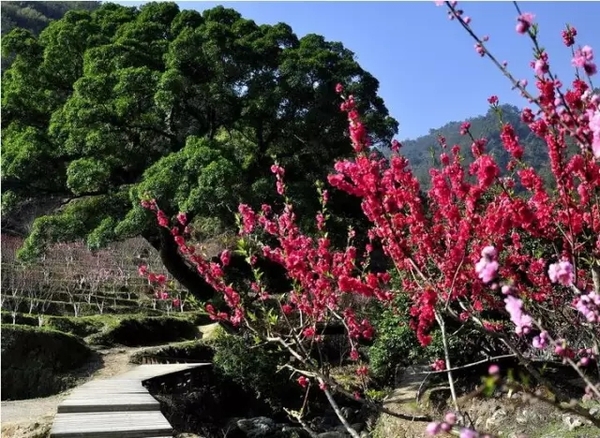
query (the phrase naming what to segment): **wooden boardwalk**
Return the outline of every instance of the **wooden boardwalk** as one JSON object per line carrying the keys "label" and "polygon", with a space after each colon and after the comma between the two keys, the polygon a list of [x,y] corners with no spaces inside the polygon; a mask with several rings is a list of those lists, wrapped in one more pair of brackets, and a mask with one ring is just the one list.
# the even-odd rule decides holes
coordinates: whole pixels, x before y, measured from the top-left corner
{"label": "wooden boardwalk", "polygon": [[210,364],[171,364],[167,365],[140,365],[131,371],[109,379],[93,380],[74,389],[59,406],[49,437],[54,438],[133,438],[172,437],[173,428],[161,412],[159,402],[151,396],[142,383],[152,378],[205,366]]}

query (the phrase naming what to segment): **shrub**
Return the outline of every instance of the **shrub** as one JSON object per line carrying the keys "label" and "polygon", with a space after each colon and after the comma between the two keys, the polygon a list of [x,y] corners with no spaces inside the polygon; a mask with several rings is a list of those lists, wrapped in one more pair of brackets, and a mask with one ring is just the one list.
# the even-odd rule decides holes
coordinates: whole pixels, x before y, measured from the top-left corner
{"label": "shrub", "polygon": [[[406,314],[402,313],[397,313],[388,309],[384,309],[380,314],[379,318],[373,322],[378,335],[373,344],[368,351],[369,360],[371,372],[375,378],[383,383],[391,383],[395,375],[395,371],[398,366],[406,366],[414,363],[418,361],[425,361],[425,349],[419,345],[415,333],[408,325],[408,319]],[[400,297],[399,301],[406,298]]]}
{"label": "shrub", "polygon": [[91,351],[82,341],[74,336],[57,331],[48,329],[15,325],[2,325],[1,336],[2,343],[1,352],[2,367],[1,374],[1,382],[2,400],[11,399],[23,399],[47,396],[60,392],[68,387],[68,380],[64,378],[64,374],[84,364],[86,360],[90,357]]}
{"label": "shrub", "polygon": [[216,352],[213,359],[215,370],[229,380],[254,393],[256,397],[268,403],[275,412],[280,412],[283,406],[289,407],[301,400],[301,393],[295,381],[289,379],[289,373],[278,370],[278,366],[286,356],[284,352],[274,349],[272,345],[266,344],[258,344],[249,348],[247,341],[240,337],[223,335],[212,342]]}
{"label": "shrub", "polygon": [[[21,325],[34,326],[38,326],[38,321],[37,317],[20,313],[16,313],[16,324]],[[12,312],[1,311],[1,320],[2,324],[12,324],[13,320]]]}
{"label": "shrub", "polygon": [[196,326],[190,321],[176,317],[128,317],[121,320],[116,325],[109,327],[106,331],[91,336],[88,342],[103,345],[111,345],[118,344],[128,346],[139,346],[154,345],[197,338],[198,334]]}
{"label": "shrub", "polygon": [[71,334],[83,338],[93,334],[101,332],[107,323],[103,318],[94,316],[88,317],[62,317],[54,316],[52,317],[47,317],[45,321],[45,325],[52,329]]}
{"label": "shrub", "polygon": [[148,360],[161,363],[169,363],[175,361],[206,362],[212,362],[214,354],[214,347],[203,341],[187,341],[177,344],[146,349],[136,353],[130,359],[131,363],[141,364]]}

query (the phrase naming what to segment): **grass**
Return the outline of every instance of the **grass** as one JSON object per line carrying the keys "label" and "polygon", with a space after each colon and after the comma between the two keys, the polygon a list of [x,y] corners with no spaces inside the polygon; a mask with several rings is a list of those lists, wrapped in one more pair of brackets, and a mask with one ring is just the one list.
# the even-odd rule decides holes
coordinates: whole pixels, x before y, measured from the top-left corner
{"label": "grass", "polygon": [[541,428],[536,431],[532,431],[528,433],[529,438],[597,438],[600,434],[600,432],[596,426],[585,424],[577,427],[572,430],[569,430],[566,424],[560,421],[556,421],[547,424],[546,426]]}

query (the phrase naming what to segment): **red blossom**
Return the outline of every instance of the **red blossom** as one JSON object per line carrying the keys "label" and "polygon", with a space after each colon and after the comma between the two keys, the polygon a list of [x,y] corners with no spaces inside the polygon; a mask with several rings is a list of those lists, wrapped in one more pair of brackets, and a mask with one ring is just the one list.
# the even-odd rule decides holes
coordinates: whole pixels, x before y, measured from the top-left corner
{"label": "red blossom", "polygon": [[305,388],[308,386],[309,382],[309,380],[304,376],[300,376],[297,380],[298,384],[302,387]]}

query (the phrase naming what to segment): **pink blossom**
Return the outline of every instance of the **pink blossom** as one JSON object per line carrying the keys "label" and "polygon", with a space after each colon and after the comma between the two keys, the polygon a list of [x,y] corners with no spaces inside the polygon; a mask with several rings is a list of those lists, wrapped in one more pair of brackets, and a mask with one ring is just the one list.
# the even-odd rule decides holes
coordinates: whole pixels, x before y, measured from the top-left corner
{"label": "pink blossom", "polygon": [[177,218],[178,222],[183,226],[185,226],[187,223],[187,218],[186,213],[182,212],[180,212],[179,214],[178,212]]}
{"label": "pink blossom", "polygon": [[595,157],[600,159],[600,110],[592,111],[594,110],[588,110],[587,113],[589,120],[589,128],[592,132],[593,136],[592,143],[592,149]]}
{"label": "pink blossom", "polygon": [[541,349],[545,348],[548,344],[548,334],[546,331],[542,331],[539,335],[534,337],[532,341],[532,344],[534,348]]}
{"label": "pink blossom", "polygon": [[445,418],[445,422],[451,425],[453,425],[455,424],[457,420],[457,415],[452,412],[450,412],[446,414]]}
{"label": "pink blossom", "polygon": [[476,266],[476,270],[478,274],[480,279],[485,283],[489,283],[496,277],[499,266],[497,261],[486,262],[482,259]]}
{"label": "pink blossom", "polygon": [[497,256],[497,252],[494,246],[487,246],[482,250],[481,254],[483,258],[484,257],[492,259],[496,257]]}
{"label": "pink blossom", "polygon": [[537,76],[542,76],[549,71],[548,66],[548,65],[544,60],[540,59],[539,59],[535,62],[534,66],[534,70]]}
{"label": "pink blossom", "polygon": [[494,260],[498,254],[494,246],[488,246],[482,249],[481,256],[482,256],[478,263],[475,266],[475,270],[481,280],[485,283],[489,283],[496,277],[499,266],[498,262]]}
{"label": "pink blossom", "polygon": [[438,422],[432,422],[427,425],[426,430],[427,434],[430,436],[434,436],[440,433],[441,431],[441,424]]}
{"label": "pink blossom", "polygon": [[464,428],[462,429],[461,430],[459,436],[461,438],[478,438],[479,434],[471,429]]}
{"label": "pink blossom", "polygon": [[522,300],[521,300],[509,295],[505,299],[506,306],[505,307],[510,315],[511,321],[516,325],[515,332],[519,335],[528,333],[532,325],[532,317],[522,312],[522,308],[523,304]]}
{"label": "pink blossom", "polygon": [[600,295],[593,291],[592,291],[587,294],[583,294],[575,300],[575,308],[586,318],[588,322],[592,323],[596,322],[600,322]]}
{"label": "pink blossom", "polygon": [[496,375],[499,373],[500,369],[498,365],[494,364],[490,365],[488,372],[490,375]]}
{"label": "pink blossom", "polygon": [[593,49],[587,45],[575,51],[571,62],[574,67],[581,68],[590,76],[597,73],[597,65],[593,62],[594,56]]}
{"label": "pink blossom", "polygon": [[567,261],[562,261],[557,263],[551,264],[548,270],[548,274],[552,283],[556,283],[557,282],[564,286],[571,286],[573,283],[575,277],[574,276],[573,267],[571,263]]}
{"label": "pink blossom", "polygon": [[304,376],[300,376],[297,380],[298,384],[302,387],[305,388],[307,387],[309,382],[307,378]]}
{"label": "pink blossom", "polygon": [[523,13],[517,17],[517,20],[516,31],[521,34],[525,34],[529,29],[533,23],[533,21],[535,17],[535,15],[531,13]]}
{"label": "pink blossom", "polygon": [[444,360],[442,359],[437,359],[431,366],[432,369],[436,371],[442,371],[446,369],[446,364]]}
{"label": "pink blossom", "polygon": [[220,255],[220,260],[223,266],[228,266],[230,262],[231,258],[231,252],[228,250],[224,250]]}

